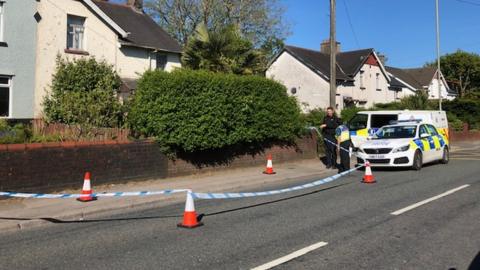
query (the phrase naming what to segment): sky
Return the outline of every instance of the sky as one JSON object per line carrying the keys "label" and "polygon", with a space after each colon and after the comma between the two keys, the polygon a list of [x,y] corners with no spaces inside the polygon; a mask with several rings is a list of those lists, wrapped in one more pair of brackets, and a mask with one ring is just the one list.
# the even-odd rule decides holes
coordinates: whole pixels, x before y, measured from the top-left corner
{"label": "sky", "polygon": [[[435,7],[435,0],[337,0],[336,8],[337,16],[337,41],[341,43],[341,51],[365,48],[374,48],[377,52],[387,55],[387,65],[399,67],[419,67],[436,58]],[[458,49],[476,53],[480,53],[480,0],[439,0],[440,26],[440,41],[441,55],[454,52]],[[329,35],[329,12],[330,8],[328,0],[281,0],[286,10],[286,18],[291,24],[291,34],[285,42],[290,45],[319,50],[321,41],[327,39]]]}
{"label": "sky", "polygon": [[[337,0],[337,39],[341,44],[342,51],[366,48],[373,48],[378,52],[387,55],[387,65],[405,68],[422,66],[428,62],[436,59],[435,8],[435,0]],[[480,0],[439,0],[440,11],[440,42],[441,54],[451,53],[459,49],[480,54]],[[319,50],[321,41],[327,39],[329,35],[329,0],[277,0],[285,9],[285,19],[291,26],[291,35],[286,39],[286,44],[312,49]],[[111,0],[115,2],[124,2],[124,0]]]}

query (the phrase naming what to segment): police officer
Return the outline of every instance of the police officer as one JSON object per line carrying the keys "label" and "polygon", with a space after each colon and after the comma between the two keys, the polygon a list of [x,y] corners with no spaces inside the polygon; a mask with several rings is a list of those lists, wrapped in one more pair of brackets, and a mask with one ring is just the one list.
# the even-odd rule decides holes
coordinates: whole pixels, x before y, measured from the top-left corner
{"label": "police officer", "polygon": [[350,161],[351,143],[349,130],[347,126],[345,125],[341,125],[339,126],[338,126],[335,133],[338,143],[338,149],[340,156],[339,174],[340,172],[346,171],[350,169]]}
{"label": "police officer", "polygon": [[336,162],[337,158],[336,151],[336,146],[337,142],[335,136],[335,129],[341,124],[341,120],[336,116],[333,108],[328,106],[326,114],[320,127],[322,130],[322,134],[324,138],[326,157],[326,165],[327,169],[334,168],[336,167]]}

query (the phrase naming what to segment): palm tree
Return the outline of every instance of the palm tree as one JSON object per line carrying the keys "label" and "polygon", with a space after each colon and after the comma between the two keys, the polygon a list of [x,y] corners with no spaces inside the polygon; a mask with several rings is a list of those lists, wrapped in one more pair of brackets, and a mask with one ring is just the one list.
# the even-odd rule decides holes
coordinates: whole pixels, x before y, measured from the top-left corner
{"label": "palm tree", "polygon": [[203,69],[215,72],[231,73],[244,75],[257,74],[263,72],[262,64],[263,54],[254,48],[251,42],[243,38],[238,30],[235,26],[231,25],[215,31],[209,31],[204,24],[200,24],[196,29],[194,34],[187,43],[182,59],[183,65],[188,68],[195,69]]}

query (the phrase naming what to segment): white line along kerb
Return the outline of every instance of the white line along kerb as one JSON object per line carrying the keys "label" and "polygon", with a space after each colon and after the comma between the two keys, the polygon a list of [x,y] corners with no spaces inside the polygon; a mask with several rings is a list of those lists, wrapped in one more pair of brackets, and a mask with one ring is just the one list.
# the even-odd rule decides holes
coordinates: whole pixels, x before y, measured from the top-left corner
{"label": "white line along kerb", "polygon": [[306,254],[314,250],[327,245],[329,243],[325,242],[319,242],[317,243],[312,245],[301,249],[290,254],[270,262],[257,267],[250,269],[253,270],[265,270],[270,269],[284,263]]}
{"label": "white line along kerb", "polygon": [[465,188],[469,187],[470,185],[467,184],[450,190],[438,195],[422,201],[396,211],[392,212],[391,215],[399,215],[418,207],[433,201],[449,195]]}

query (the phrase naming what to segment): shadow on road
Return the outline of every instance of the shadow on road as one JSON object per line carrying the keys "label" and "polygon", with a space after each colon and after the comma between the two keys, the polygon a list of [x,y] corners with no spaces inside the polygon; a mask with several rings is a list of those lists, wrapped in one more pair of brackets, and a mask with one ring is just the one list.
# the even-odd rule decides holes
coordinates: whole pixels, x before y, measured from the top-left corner
{"label": "shadow on road", "polygon": [[473,260],[470,265],[468,269],[469,270],[476,270],[480,269],[480,251]]}

